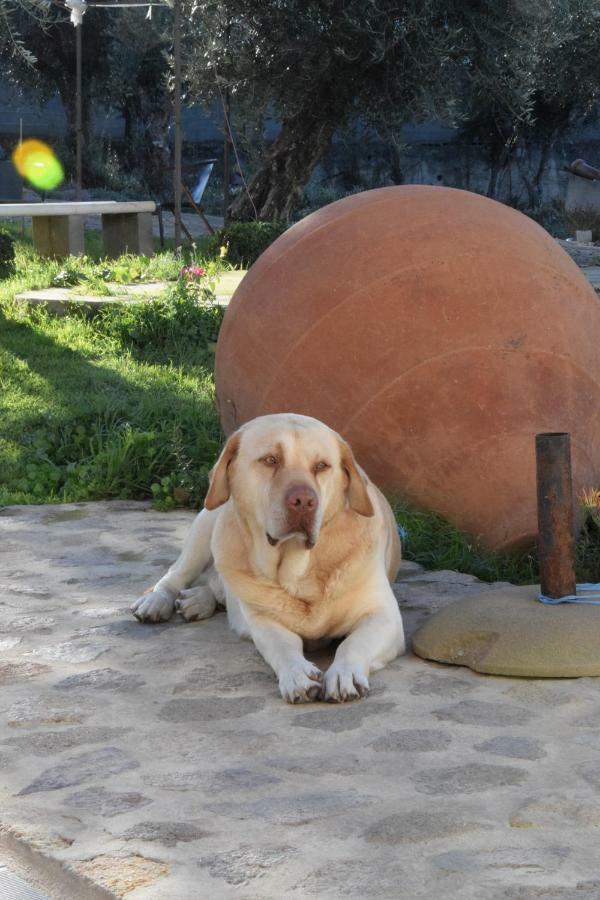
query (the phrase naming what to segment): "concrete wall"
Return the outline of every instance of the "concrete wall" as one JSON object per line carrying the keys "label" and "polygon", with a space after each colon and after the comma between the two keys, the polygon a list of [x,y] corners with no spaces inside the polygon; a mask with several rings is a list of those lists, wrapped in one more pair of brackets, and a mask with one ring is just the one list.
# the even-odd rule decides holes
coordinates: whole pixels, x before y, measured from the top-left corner
{"label": "concrete wall", "polygon": [[[350,134],[336,136],[329,155],[314,173],[313,183],[322,183],[332,190],[347,190],[398,181],[405,183],[443,184],[487,193],[490,185],[490,169],[479,147],[459,142],[456,131],[437,121],[405,125],[400,136],[402,146],[393,166],[391,148],[375,133],[357,123]],[[20,95],[9,85],[0,81],[0,139],[7,148],[18,139],[21,119],[24,136],[38,136],[52,141],[65,137],[66,118],[60,101],[57,97],[40,107],[29,98]],[[600,126],[588,124],[574,129],[553,151],[547,164],[541,186],[541,202],[564,197],[567,183],[562,168],[575,158],[581,157],[600,167]],[[494,195],[499,199],[530,205],[532,200],[532,175],[537,169],[542,148],[538,146],[517,152],[509,168],[499,174]],[[221,110],[217,107],[209,114],[200,107],[183,109],[184,138],[187,142],[213,145],[212,151],[222,140]],[[123,138],[123,122],[119,115],[97,109],[92,120],[95,135],[118,140]],[[274,118],[266,124],[266,138],[271,141],[276,137],[279,125]]]}

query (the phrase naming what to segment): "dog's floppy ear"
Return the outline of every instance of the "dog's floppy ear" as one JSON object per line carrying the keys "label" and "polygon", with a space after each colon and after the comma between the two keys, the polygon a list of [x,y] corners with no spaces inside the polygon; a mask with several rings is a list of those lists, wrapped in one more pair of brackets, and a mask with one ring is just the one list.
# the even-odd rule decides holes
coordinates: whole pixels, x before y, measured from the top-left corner
{"label": "dog's floppy ear", "polygon": [[373,506],[368,493],[366,480],[359,470],[355,461],[351,448],[344,440],[340,438],[341,464],[349,480],[347,490],[347,494],[350,507],[359,514],[366,517],[372,517],[374,514]]}
{"label": "dog's floppy ear", "polygon": [[226,443],[217,461],[210,474],[210,486],[206,496],[204,505],[207,510],[214,510],[223,504],[229,499],[230,491],[228,468],[238,451],[240,442],[240,434],[238,430],[231,436]]}

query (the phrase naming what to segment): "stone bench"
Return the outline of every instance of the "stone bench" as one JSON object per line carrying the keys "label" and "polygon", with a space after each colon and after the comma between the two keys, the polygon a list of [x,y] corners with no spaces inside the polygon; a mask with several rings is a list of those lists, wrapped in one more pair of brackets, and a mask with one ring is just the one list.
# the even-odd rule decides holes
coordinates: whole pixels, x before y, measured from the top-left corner
{"label": "stone bench", "polygon": [[33,245],[39,254],[45,257],[62,257],[84,253],[84,232],[85,216],[101,215],[104,251],[108,257],[116,257],[126,252],[151,256],[154,251],[152,227],[152,214],[157,209],[153,201],[87,201],[83,202],[14,203],[0,203],[0,218],[32,217]]}

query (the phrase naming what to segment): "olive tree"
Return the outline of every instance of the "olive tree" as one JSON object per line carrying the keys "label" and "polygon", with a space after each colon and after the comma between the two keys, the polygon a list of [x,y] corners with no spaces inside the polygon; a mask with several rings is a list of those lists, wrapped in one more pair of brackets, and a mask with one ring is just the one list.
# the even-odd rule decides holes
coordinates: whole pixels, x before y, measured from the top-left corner
{"label": "olive tree", "polygon": [[455,46],[456,30],[440,0],[296,0],[233,0],[224,4],[210,0],[197,0],[189,7],[187,77],[192,95],[210,101],[227,89],[236,102],[251,102],[263,113],[272,107],[281,122],[280,131],[248,183],[248,191],[240,191],[229,211],[233,219],[257,218],[276,221],[288,221],[316,164],[323,158],[334,133],[360,116],[398,122],[421,115],[431,107],[431,98],[446,95],[445,69]]}

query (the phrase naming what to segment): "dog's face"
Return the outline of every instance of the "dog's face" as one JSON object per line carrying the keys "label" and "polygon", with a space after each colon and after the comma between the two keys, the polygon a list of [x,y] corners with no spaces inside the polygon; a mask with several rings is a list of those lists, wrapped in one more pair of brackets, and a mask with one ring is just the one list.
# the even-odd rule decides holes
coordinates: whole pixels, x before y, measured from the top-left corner
{"label": "dog's face", "polygon": [[232,497],[241,514],[258,525],[266,540],[273,546],[290,539],[301,539],[309,550],[316,544],[322,524],[348,506],[363,516],[373,516],[373,508],[367,492],[366,480],[357,467],[349,446],[332,430],[316,419],[292,414],[280,414],[261,417],[249,422],[231,436],[211,474],[211,484],[205,503],[206,509],[214,509]]}

